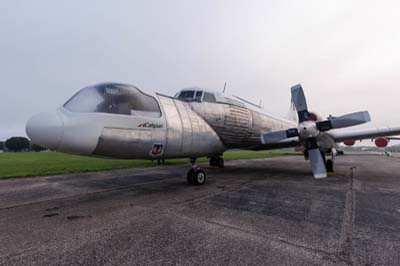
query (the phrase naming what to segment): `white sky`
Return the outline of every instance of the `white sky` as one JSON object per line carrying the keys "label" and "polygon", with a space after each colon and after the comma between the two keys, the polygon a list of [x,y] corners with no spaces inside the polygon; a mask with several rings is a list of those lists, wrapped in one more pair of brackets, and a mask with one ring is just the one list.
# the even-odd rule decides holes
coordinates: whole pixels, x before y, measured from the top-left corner
{"label": "white sky", "polygon": [[61,105],[81,87],[105,81],[116,81],[130,83],[144,90],[149,89],[172,95],[182,87],[195,86],[222,89],[224,82],[228,83],[228,92],[256,102],[262,99],[267,110],[272,110],[276,114],[287,115],[290,102],[290,87],[298,83],[302,84],[306,92],[309,108],[325,115],[331,114],[338,115],[354,111],[369,110],[374,122],[368,126],[400,125],[399,105],[400,99],[400,1],[284,1],[236,1],[230,0],[174,1],[129,1],[25,0],[1,1],[0,32],[0,140],[15,135],[25,135],[24,125],[31,115],[44,111],[50,111]]}

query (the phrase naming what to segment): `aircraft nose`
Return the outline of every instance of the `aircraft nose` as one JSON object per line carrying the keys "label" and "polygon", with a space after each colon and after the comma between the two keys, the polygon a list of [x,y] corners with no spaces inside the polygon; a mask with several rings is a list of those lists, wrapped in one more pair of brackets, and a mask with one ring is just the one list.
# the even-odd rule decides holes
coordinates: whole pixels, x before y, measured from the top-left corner
{"label": "aircraft nose", "polygon": [[26,132],[29,137],[33,143],[50,149],[56,150],[60,145],[63,133],[63,122],[60,116],[56,111],[51,113],[43,113],[33,116],[28,122],[26,126]]}

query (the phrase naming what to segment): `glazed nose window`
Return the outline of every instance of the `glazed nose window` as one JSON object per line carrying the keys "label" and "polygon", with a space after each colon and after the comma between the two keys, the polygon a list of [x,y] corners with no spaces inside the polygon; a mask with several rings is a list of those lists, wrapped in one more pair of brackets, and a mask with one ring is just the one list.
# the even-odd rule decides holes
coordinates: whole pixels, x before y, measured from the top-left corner
{"label": "glazed nose window", "polygon": [[161,117],[161,110],[155,98],[144,93],[132,85],[109,83],[106,84],[101,84],[85,88],[80,91],[64,104],[65,108],[72,112],[83,113],[97,112],[100,113],[107,113],[125,115],[133,115],[155,117]]}

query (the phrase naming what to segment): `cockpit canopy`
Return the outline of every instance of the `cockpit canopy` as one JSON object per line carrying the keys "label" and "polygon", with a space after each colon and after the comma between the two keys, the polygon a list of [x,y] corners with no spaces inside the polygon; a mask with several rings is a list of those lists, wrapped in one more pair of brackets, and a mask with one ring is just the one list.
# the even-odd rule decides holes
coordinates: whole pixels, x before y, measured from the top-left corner
{"label": "cockpit canopy", "polygon": [[161,111],[158,103],[155,98],[144,93],[132,85],[113,83],[105,83],[87,87],[83,89],[76,94],[64,104],[65,108],[72,112],[83,113],[94,112],[127,115],[134,115],[154,117],[161,117]]}
{"label": "cockpit canopy", "polygon": [[181,100],[191,102],[191,101],[206,102],[217,102],[215,95],[211,92],[207,92],[202,90],[197,90],[187,89],[179,92],[175,97]]}

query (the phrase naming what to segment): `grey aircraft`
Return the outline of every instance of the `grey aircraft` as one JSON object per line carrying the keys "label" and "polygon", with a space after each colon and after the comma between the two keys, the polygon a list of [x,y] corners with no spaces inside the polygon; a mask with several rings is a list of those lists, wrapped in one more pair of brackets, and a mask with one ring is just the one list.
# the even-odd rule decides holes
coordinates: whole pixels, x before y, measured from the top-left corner
{"label": "grey aircraft", "polygon": [[[371,121],[367,111],[323,119],[315,113],[309,111],[301,84],[291,88],[292,104],[297,112],[297,119],[284,119],[267,114],[260,108],[241,98],[214,91],[198,88],[183,89],[173,97],[157,93],[148,95],[132,85],[116,83],[103,83],[87,87],[81,90],[55,111],[36,115],[29,120],[26,126],[26,131],[32,142],[50,149],[75,154],[116,158],[162,160],[170,158],[190,158],[192,166],[187,175],[188,184],[200,185],[206,183],[206,174],[196,163],[196,158],[206,156],[210,159],[210,166],[223,167],[224,163],[222,156],[227,149],[264,150],[297,147],[301,147],[306,159],[310,161],[312,172],[315,178],[323,178],[327,176],[327,171],[333,171],[333,162],[336,152],[337,143],[344,142],[348,145],[353,145],[356,140],[379,138],[379,143],[387,143],[386,136],[400,135],[400,127],[373,129],[355,132],[349,131],[337,131],[337,129],[358,125]],[[332,157],[327,161],[326,156]]]}

